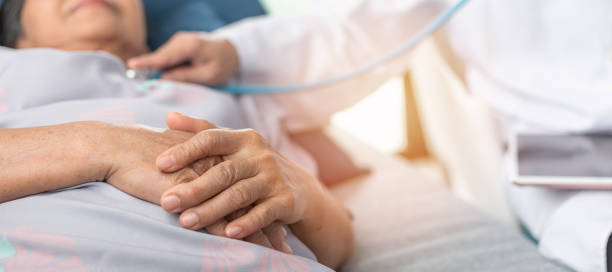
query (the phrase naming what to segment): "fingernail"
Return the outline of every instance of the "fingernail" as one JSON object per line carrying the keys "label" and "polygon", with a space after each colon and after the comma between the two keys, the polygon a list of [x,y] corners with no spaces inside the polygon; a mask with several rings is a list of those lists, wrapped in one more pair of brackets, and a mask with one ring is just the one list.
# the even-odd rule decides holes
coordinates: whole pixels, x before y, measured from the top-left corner
{"label": "fingernail", "polygon": [[198,218],[195,214],[191,213],[187,213],[187,214],[181,217],[181,224],[186,228],[191,228],[195,227],[198,222]]}
{"label": "fingernail", "polygon": [[293,254],[293,250],[292,249],[287,242],[283,242],[283,251],[289,254]]}
{"label": "fingernail", "polygon": [[161,157],[160,157],[158,161],[158,167],[163,170],[167,170],[172,168],[175,165],[176,161],[173,155],[165,155]]}
{"label": "fingernail", "polygon": [[180,199],[177,197],[173,195],[166,197],[162,200],[162,207],[167,211],[171,213],[176,213],[180,206]]}
{"label": "fingernail", "polygon": [[137,66],[138,62],[138,60],[136,59],[130,59],[129,61],[128,59],[127,65],[128,67],[132,67]]}
{"label": "fingernail", "polygon": [[236,237],[242,232],[242,228],[237,226],[235,226],[228,228],[226,231],[226,235],[229,237]]}

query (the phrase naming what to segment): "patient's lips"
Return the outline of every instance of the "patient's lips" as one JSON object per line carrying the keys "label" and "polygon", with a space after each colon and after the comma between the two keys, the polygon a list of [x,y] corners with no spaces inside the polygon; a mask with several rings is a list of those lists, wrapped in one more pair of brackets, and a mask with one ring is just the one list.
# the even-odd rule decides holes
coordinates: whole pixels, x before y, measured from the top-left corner
{"label": "patient's lips", "polygon": [[75,5],[70,8],[70,13],[73,13],[82,8],[92,6],[104,6],[111,9],[115,10],[116,8],[110,1],[106,0],[80,0],[82,1],[78,1]]}

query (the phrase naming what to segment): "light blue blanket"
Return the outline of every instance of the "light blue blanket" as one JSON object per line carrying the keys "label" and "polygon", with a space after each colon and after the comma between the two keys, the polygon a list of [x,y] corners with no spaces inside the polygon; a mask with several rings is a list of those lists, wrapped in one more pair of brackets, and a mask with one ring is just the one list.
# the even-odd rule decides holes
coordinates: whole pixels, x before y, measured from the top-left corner
{"label": "light blue blanket", "polygon": [[[329,271],[316,262],[313,253],[290,233],[287,240],[298,256],[289,255],[244,242],[214,236],[181,228],[175,215],[170,215],[157,206],[129,196],[105,183],[97,182],[63,190],[36,195],[0,205],[0,271],[115,271]],[[125,68],[119,59],[104,53],[68,53],[54,50],[38,49],[18,51],[0,48],[0,128],[10,128],[48,125],[85,120],[97,120],[115,123],[141,124],[153,127],[165,127],[164,118],[169,111],[177,111],[206,119],[220,126],[235,128],[247,127],[243,112],[233,96],[212,91],[200,86],[159,81],[149,82],[130,81],[125,76]]]}

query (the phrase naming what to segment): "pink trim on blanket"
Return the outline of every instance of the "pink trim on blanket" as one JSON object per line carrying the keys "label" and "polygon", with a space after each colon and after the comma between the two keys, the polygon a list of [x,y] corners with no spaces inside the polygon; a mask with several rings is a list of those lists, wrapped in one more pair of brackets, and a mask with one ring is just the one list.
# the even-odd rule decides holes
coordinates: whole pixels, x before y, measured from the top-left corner
{"label": "pink trim on blanket", "polygon": [[[56,247],[70,249],[76,249],[76,242],[68,237],[60,235],[40,233],[36,233],[26,228],[18,228],[13,231],[4,231],[0,230],[3,236],[0,251],[4,251],[0,259],[0,271],[22,271],[27,272],[32,271],[47,272],[86,272],[87,270],[83,265],[82,261],[78,256],[60,257],[54,255],[47,247]],[[27,250],[25,244],[31,245],[35,243],[38,247],[32,250]]]}
{"label": "pink trim on blanket", "polygon": [[300,257],[286,254],[273,250],[267,248],[255,247],[229,240],[223,240],[223,241],[207,243],[204,248],[204,257],[201,270],[203,272],[236,272],[239,268],[247,266],[255,268],[255,272],[275,271],[282,272],[308,272],[314,268]]}

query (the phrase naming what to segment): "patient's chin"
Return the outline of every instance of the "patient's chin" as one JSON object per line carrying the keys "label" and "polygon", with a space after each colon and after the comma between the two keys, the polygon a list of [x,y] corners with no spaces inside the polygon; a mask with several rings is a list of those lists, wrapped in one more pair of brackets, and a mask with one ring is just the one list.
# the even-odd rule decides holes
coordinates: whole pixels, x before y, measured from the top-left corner
{"label": "patient's chin", "polygon": [[69,18],[69,22],[72,33],[82,33],[86,34],[99,32],[102,36],[103,32],[114,31],[121,28],[120,26],[121,18],[114,12],[104,9],[94,9],[90,8],[78,12]]}
{"label": "patient's chin", "polygon": [[102,41],[106,41],[114,39],[121,36],[123,30],[121,26],[114,20],[107,19],[103,18],[97,18],[94,20],[90,20],[81,24],[74,24],[71,31],[72,35],[81,39],[92,41],[98,40]]}

